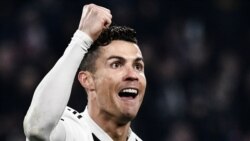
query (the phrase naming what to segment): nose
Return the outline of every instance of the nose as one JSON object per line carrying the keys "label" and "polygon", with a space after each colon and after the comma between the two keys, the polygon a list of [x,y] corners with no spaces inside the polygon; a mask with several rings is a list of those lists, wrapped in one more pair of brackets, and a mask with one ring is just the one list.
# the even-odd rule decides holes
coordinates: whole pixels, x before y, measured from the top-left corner
{"label": "nose", "polygon": [[129,81],[138,81],[138,74],[136,70],[132,67],[126,67],[126,71],[124,76],[124,80]]}

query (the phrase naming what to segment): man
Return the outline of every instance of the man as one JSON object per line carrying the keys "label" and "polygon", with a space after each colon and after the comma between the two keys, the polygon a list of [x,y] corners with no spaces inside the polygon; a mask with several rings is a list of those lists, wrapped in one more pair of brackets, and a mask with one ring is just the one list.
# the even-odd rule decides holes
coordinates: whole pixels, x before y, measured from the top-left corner
{"label": "man", "polygon": [[[28,141],[112,141],[138,141],[142,140],[130,129],[131,120],[135,118],[143,99],[146,86],[146,79],[144,73],[144,65],[142,55],[137,43],[134,30],[126,27],[110,26],[112,17],[111,13],[108,9],[92,4],[84,6],[82,15],[79,26],[64,54],[36,88],[31,105],[24,119],[24,130]],[[66,106],[68,102],[74,78],[74,77],[80,65],[80,70],[78,74],[78,80],[85,89],[87,93],[88,102],[84,113],[79,113],[72,109]]]}

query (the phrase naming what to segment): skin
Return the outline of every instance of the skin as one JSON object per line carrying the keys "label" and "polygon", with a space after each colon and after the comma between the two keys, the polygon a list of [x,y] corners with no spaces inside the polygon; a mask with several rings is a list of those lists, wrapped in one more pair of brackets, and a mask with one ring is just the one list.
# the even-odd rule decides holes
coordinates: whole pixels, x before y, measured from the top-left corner
{"label": "skin", "polygon": [[[146,86],[146,80],[144,72],[144,65],[141,52],[139,48],[136,44],[130,42],[119,40],[114,40],[108,46],[101,47],[101,51],[100,55],[96,61],[96,71],[93,73],[87,71],[83,71],[79,72],[78,78],[83,87],[86,89],[88,96],[88,107],[89,113],[93,120],[100,126],[115,140],[126,140],[128,133],[131,121],[137,114],[143,100],[144,95]],[[129,97],[121,97],[117,94],[124,88],[134,88],[138,90],[138,94],[135,98]]]}

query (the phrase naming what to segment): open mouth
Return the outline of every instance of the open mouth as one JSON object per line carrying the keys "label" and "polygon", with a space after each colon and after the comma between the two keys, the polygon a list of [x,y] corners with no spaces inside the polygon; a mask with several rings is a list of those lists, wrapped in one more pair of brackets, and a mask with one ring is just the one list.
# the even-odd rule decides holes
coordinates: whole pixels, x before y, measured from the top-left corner
{"label": "open mouth", "polygon": [[133,88],[126,88],[124,89],[119,92],[119,96],[123,98],[133,98],[134,99],[138,94],[138,90]]}

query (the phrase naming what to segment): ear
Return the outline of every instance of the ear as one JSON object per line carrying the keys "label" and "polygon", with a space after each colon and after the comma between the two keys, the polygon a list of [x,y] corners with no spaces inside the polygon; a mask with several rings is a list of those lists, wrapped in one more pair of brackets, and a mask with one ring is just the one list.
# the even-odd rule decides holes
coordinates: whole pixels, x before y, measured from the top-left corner
{"label": "ear", "polygon": [[78,74],[78,79],[80,83],[87,91],[91,91],[95,89],[95,88],[93,77],[91,72],[87,71],[80,71]]}

